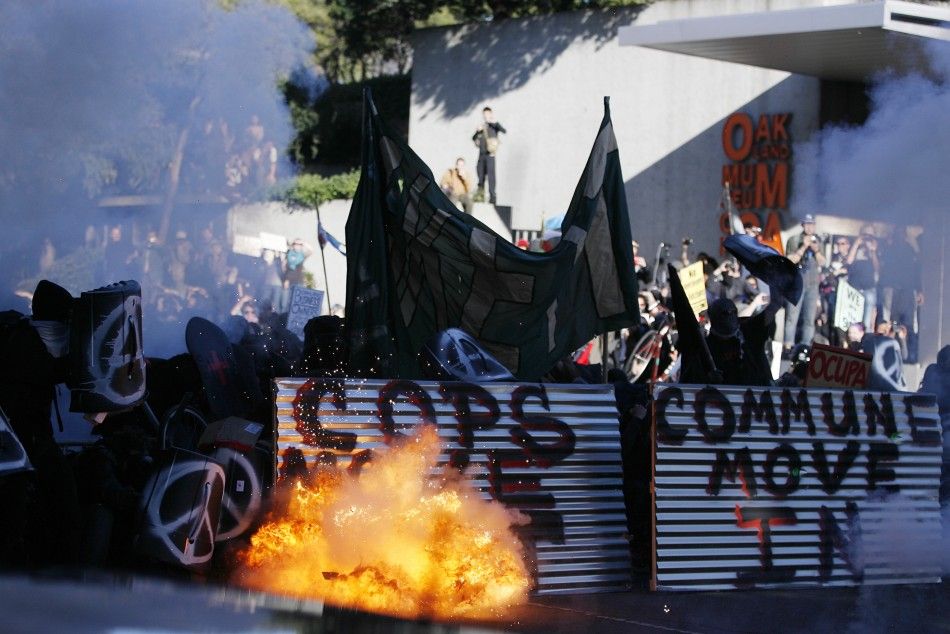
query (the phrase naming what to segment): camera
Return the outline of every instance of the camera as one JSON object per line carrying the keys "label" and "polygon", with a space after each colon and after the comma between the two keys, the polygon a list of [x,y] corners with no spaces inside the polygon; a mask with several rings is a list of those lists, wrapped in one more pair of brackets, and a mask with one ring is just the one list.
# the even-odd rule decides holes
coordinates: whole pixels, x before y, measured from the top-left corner
{"label": "camera", "polygon": [[683,238],[682,244],[687,246],[692,244],[693,243],[693,239],[689,237],[684,237],[686,238]]}

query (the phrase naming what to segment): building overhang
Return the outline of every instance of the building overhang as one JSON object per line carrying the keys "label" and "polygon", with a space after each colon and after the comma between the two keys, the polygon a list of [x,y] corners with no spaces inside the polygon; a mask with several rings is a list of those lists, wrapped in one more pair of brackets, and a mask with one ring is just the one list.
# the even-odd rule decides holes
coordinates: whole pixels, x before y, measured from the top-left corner
{"label": "building overhang", "polygon": [[620,28],[618,33],[619,45],[633,45],[706,58],[779,70],[832,80],[865,81],[884,71],[906,72],[911,70],[930,72],[926,48],[935,41],[950,42],[950,10],[946,7],[885,0],[876,2],[660,21],[654,24],[634,25]]}

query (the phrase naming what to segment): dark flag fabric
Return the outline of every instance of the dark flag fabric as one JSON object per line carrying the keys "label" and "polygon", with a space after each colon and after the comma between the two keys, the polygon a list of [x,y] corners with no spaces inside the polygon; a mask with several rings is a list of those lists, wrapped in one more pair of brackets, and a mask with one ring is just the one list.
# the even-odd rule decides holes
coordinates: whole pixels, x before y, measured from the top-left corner
{"label": "dark flag fabric", "polygon": [[348,261],[346,320],[351,375],[418,379],[417,353],[434,333],[457,326],[473,336],[520,380],[537,380],[557,362],[600,333],[635,325],[639,320],[629,221],[619,157],[607,102],[594,145],[561,226],[562,240],[547,254],[522,251],[472,216],[459,211],[442,191],[428,167],[380,118],[369,94],[365,96],[362,173],[346,227]]}
{"label": "dark flag fabric", "polygon": [[676,270],[672,264],[668,264],[671,306],[675,318],[677,330],[677,348],[680,352],[681,358],[680,383],[689,384],[718,383],[722,375],[713,360],[706,342],[705,334],[694,313]]}
{"label": "dark flag fabric", "polygon": [[754,276],[760,279],[768,285],[772,295],[776,295],[792,304],[797,304],[803,292],[803,280],[798,266],[770,246],[762,244],[752,237],[744,234],[728,236],[723,242],[723,247],[737,259]]}

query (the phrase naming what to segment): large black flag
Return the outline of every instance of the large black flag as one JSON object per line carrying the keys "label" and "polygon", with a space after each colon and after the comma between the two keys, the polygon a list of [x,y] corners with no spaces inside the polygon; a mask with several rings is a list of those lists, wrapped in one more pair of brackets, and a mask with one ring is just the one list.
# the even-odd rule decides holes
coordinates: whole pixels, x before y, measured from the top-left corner
{"label": "large black flag", "polygon": [[347,282],[346,328],[350,347],[349,370],[353,375],[418,378],[417,351],[435,332],[458,326],[473,335],[520,379],[537,380],[560,359],[600,333],[638,324],[637,289],[632,260],[630,228],[617,147],[607,106],[591,153],[561,227],[563,239],[550,253],[524,252],[471,216],[460,212],[441,190],[428,167],[380,118],[368,93],[365,100],[362,173],[346,227],[348,269]]}

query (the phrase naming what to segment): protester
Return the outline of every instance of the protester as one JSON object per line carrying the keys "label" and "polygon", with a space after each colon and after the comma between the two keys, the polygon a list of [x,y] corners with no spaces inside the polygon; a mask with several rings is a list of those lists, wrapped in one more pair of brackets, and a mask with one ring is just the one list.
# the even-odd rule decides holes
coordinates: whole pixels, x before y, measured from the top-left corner
{"label": "protester", "polygon": [[35,471],[38,500],[36,522],[33,531],[30,556],[35,563],[73,564],[77,562],[80,536],[80,513],[75,481],[71,470],[54,438],[51,421],[56,385],[65,381],[67,374],[68,325],[72,308],[72,297],[65,289],[46,280],[40,280],[33,294],[32,316],[28,318],[8,312],[2,315],[3,344],[0,348],[0,405],[7,416],[11,427],[23,446]]}
{"label": "protester", "polygon": [[478,160],[477,165],[478,183],[477,187],[480,198],[484,196],[485,185],[487,180],[489,194],[488,202],[494,205],[497,201],[496,192],[496,157],[500,141],[498,134],[507,132],[503,126],[495,120],[495,116],[491,108],[487,106],[482,111],[483,123],[475,132],[472,137],[478,149]]}
{"label": "protester", "polygon": [[865,300],[864,309],[864,315],[862,320],[865,330],[872,330],[875,324],[875,318],[877,310],[877,286],[880,270],[880,264],[877,251],[878,247],[877,241],[872,225],[865,225],[860,229],[860,234],[849,251],[847,260],[848,272],[848,283],[856,289],[860,291]]}
{"label": "protester", "polygon": [[440,187],[453,204],[461,205],[465,213],[472,214],[473,204],[472,194],[474,189],[472,180],[470,175],[465,168],[465,160],[460,157],[456,159],[454,167],[447,169],[440,181]]}
{"label": "protester", "polygon": [[919,252],[910,242],[906,227],[898,225],[895,229],[880,256],[880,286],[882,290],[882,319],[902,327],[907,333],[907,363],[917,363],[918,307],[924,303],[922,288],[922,273]]}
{"label": "protester", "polygon": [[[304,268],[304,262],[313,252],[313,248],[308,244],[299,238],[295,238],[289,245],[289,249],[286,255],[286,271],[284,277],[284,288],[287,289],[295,285],[304,285],[305,281]],[[289,305],[289,290],[284,294],[288,295],[285,305]]]}
{"label": "protester", "polygon": [[785,303],[784,356],[790,355],[792,347],[797,343],[811,343],[815,329],[815,320],[819,303],[819,272],[825,261],[822,241],[816,233],[815,217],[811,214],[806,214],[801,221],[802,231],[788,239],[785,251],[788,259],[799,266],[803,280],[803,292],[797,304]]}

